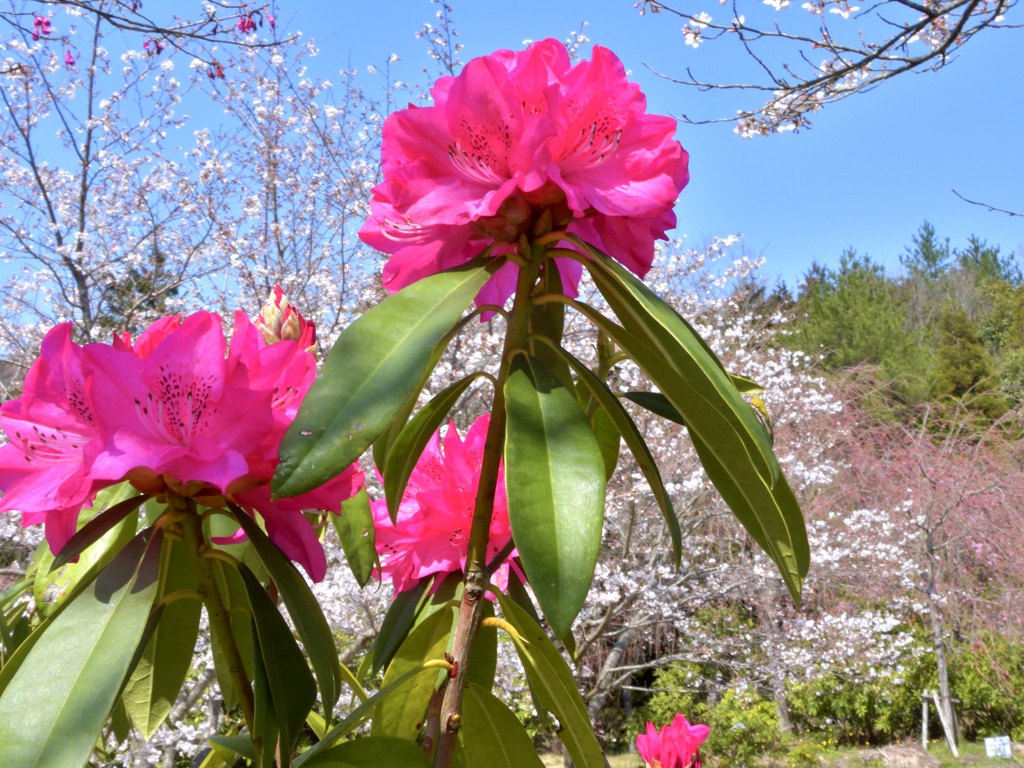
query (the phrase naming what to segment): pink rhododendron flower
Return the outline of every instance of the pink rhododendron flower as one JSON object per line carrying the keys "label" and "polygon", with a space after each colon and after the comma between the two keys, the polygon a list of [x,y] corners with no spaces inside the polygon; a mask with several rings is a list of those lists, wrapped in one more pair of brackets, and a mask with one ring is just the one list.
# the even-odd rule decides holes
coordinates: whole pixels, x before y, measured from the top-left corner
{"label": "pink rhododendron flower", "polygon": [[76,345],[71,339],[71,324],[60,325],[45,336],[40,356],[29,371],[21,398],[0,405],[0,425],[12,440],[0,449],[0,511],[21,511],[23,524],[44,522],[50,548],[57,553],[75,532],[79,510],[91,503],[98,490],[126,479],[143,493],[189,497],[206,506],[221,506],[225,497],[264,517],[270,538],[317,581],[325,575],[326,561],[315,532],[301,511],[308,509],[335,510],[362,486],[362,476],[354,466],[324,486],[301,496],[271,503],[268,486],[276,466],[278,445],[315,376],[315,359],[294,340],[269,345],[243,312],[236,313],[234,334],[228,347],[219,316],[201,311],[185,319],[170,317],[155,322],[133,342],[127,333],[116,336],[112,344]]}
{"label": "pink rhododendron flower", "polygon": [[698,724],[690,725],[683,715],[677,714],[671,724],[665,727],[659,732],[650,721],[646,726],[646,733],[638,735],[636,741],[638,752],[648,768],[700,768],[701,762],[698,749],[711,731],[706,725]]}
{"label": "pink rhododendron flower", "polygon": [[47,16],[41,15],[34,16],[33,29],[33,40],[38,41],[41,36],[47,36],[52,32],[51,21]]}
{"label": "pink rhododendron flower", "polygon": [[[454,424],[450,424],[442,443],[439,433],[434,434],[413,471],[398,511],[396,523],[392,523],[384,499],[372,502],[376,546],[381,562],[382,576],[391,580],[397,593],[408,590],[424,577],[464,570],[486,436],[490,417],[484,414],[474,422],[463,441]],[[488,559],[493,558],[511,539],[503,469],[499,473],[488,543]],[[507,588],[508,566],[507,561],[491,576],[500,589]]]}
{"label": "pink rhododendron flower", "polygon": [[[628,81],[621,61],[607,49],[595,45],[591,60],[572,65],[564,44],[549,38],[518,52],[504,50],[470,61],[459,76],[440,78],[432,89],[433,107],[407,109],[390,115],[384,123],[382,154],[384,181],[372,190],[371,216],[359,234],[368,244],[392,256],[384,268],[384,284],[394,292],[427,275],[465,263],[495,242],[495,254],[512,251],[544,212],[550,212],[553,226],[577,234],[643,277],[651,266],[655,239],[663,239],[676,222],[672,207],[688,179],[687,154],[674,139],[675,119],[645,113],[646,100],[637,85]],[[478,303],[503,304],[514,289],[517,267],[508,262],[478,295]],[[566,292],[575,296],[581,272],[579,263],[556,260]]]}

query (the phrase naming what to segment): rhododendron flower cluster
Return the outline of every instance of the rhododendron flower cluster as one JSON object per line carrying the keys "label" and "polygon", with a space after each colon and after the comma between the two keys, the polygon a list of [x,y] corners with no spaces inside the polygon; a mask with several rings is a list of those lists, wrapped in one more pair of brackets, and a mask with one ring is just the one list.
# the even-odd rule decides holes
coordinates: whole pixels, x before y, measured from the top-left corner
{"label": "rhododendron flower cluster", "polygon": [[[380,559],[382,576],[391,579],[397,594],[410,589],[426,576],[464,571],[486,437],[490,416],[484,415],[475,420],[463,441],[453,422],[449,425],[442,444],[439,431],[434,434],[414,468],[399,507],[396,522],[392,523],[384,499],[372,502],[376,546]],[[488,558],[494,558],[512,538],[509,520],[503,469],[500,468],[488,541]],[[492,577],[498,588],[506,589],[509,567],[506,560]]]}
{"label": "rhododendron flower cluster", "polygon": [[[371,216],[359,234],[368,244],[392,256],[384,268],[383,283],[393,292],[433,273],[465,263],[492,244],[494,255],[516,251],[522,237],[539,229],[566,229],[601,249],[642,277],[652,265],[655,239],[663,239],[676,222],[672,207],[688,179],[687,154],[674,139],[675,119],[645,113],[646,100],[636,84],[628,82],[622,62],[608,49],[595,45],[591,60],[572,65],[564,44],[549,38],[518,52],[504,50],[470,61],[459,76],[440,78],[431,91],[435,105],[394,112],[384,123],[382,150],[384,181],[372,190]],[[502,304],[513,291],[518,268],[510,260],[498,272],[478,295],[478,303]],[[582,268],[570,259],[557,259],[565,292],[575,296]]]}
{"label": "rhododendron flower cluster", "polygon": [[647,768],[700,768],[701,762],[698,749],[711,731],[706,725],[698,724],[691,725],[683,715],[677,714],[671,724],[665,727],[659,732],[652,723],[648,722],[646,726],[646,733],[638,735],[636,742],[638,751]]}
{"label": "rhododendron flower cluster", "polygon": [[276,466],[278,445],[315,376],[315,359],[294,340],[269,344],[244,314],[238,311],[229,347],[218,315],[201,311],[184,319],[168,317],[155,322],[134,341],[126,331],[109,344],[74,344],[71,324],[59,325],[46,334],[39,357],[29,370],[21,398],[0,405],[0,424],[12,442],[0,448],[0,511],[21,511],[23,524],[45,523],[48,543],[56,554],[76,531],[79,513],[102,488],[127,480],[143,493],[191,498],[206,506],[221,506],[226,498],[263,517],[269,537],[316,581],[324,577],[327,563],[318,538],[302,509],[339,510],[341,501],[362,487],[362,476],[353,465],[335,479],[307,494],[271,503],[268,485]]}

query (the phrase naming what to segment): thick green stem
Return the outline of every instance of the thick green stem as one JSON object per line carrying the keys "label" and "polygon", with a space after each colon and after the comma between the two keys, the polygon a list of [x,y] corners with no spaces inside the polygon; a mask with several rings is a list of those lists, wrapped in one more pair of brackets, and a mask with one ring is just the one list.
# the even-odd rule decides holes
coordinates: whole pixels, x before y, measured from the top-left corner
{"label": "thick green stem", "polygon": [[212,634],[219,643],[228,664],[234,685],[237,690],[248,732],[253,735],[254,713],[254,697],[251,684],[246,674],[238,648],[235,642],[228,612],[225,606],[212,569],[210,559],[205,554],[210,550],[202,531],[202,522],[193,502],[188,500],[186,513],[181,520],[184,540],[196,556],[199,591],[206,608]]}
{"label": "thick green stem", "polygon": [[466,669],[471,645],[479,623],[481,602],[487,590],[490,575],[487,568],[487,547],[505,435],[506,414],[504,390],[513,353],[524,348],[527,339],[531,306],[530,294],[538,278],[540,265],[544,257],[544,248],[534,246],[531,263],[520,266],[514,302],[508,317],[506,334],[485,446],[469,541],[463,593],[452,647],[453,669],[445,693],[440,716],[441,733],[435,758],[435,768],[446,768],[450,766],[458,732]]}

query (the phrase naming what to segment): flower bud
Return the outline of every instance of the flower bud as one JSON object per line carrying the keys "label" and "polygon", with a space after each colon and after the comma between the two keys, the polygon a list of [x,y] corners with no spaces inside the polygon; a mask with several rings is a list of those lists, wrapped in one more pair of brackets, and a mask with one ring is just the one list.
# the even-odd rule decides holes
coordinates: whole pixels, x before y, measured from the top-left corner
{"label": "flower bud", "polygon": [[315,326],[312,321],[307,320],[292,306],[279,285],[275,285],[272,292],[261,310],[260,315],[255,318],[254,323],[268,344],[284,340],[295,340],[305,350],[312,351],[316,344]]}

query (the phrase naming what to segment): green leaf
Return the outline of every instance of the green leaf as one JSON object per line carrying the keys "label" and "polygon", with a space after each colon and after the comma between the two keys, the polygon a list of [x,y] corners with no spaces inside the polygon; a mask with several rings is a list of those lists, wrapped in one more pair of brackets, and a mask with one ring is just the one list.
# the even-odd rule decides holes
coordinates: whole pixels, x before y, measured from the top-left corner
{"label": "green leaf", "polygon": [[747,377],[733,373],[729,373],[729,378],[738,391],[742,394],[756,394],[764,391],[764,387],[755,381]]}
{"label": "green leaf", "polygon": [[[423,578],[417,585],[406,591],[396,594],[386,613],[372,647],[365,657],[364,663],[368,663],[370,671],[374,674],[389,663],[407,633],[412,626],[431,580]],[[364,678],[361,672],[357,677]]]}
{"label": "green leaf", "polygon": [[[593,258],[585,261],[597,285],[624,326],[617,325],[584,304],[573,304],[639,364],[685,421],[688,430],[715,460],[704,464],[711,479],[758,542],[775,561],[795,601],[799,603],[802,580],[809,566],[809,549],[802,517],[789,509],[791,495],[771,448],[771,437],[706,344],[680,316],[626,270],[592,247],[584,246]],[[739,512],[732,502],[743,499]]]}
{"label": "green leaf", "polygon": [[459,398],[474,380],[483,374],[476,372],[447,387],[422,407],[404,427],[389,447],[383,472],[385,497],[392,521],[396,520],[399,505],[410,477],[423,451]]}
{"label": "green leaf", "polygon": [[505,448],[505,466],[510,524],[521,560],[541,608],[555,632],[560,636],[568,632],[589,591],[600,546],[604,508],[605,464],[592,429],[574,394],[540,362],[523,354],[514,357],[505,386],[507,417]]}
{"label": "green leaf", "polygon": [[[267,687],[272,702],[271,706],[280,732],[280,751],[282,759],[291,755],[306,718],[316,699],[316,687],[304,657],[288,626],[263,587],[244,565],[239,571],[246,588],[258,637],[258,656],[262,661]],[[258,708],[260,703],[259,689],[254,686]]]}
{"label": "green leaf", "polygon": [[563,659],[544,631],[513,601],[499,593],[498,598],[505,618],[518,632],[512,638],[527,676],[537,693],[544,708],[554,713],[560,723],[559,737],[577,768],[605,768],[603,751],[594,734],[587,711],[580,696],[571,672]]}
{"label": "green leaf", "polygon": [[682,426],[686,426],[682,416],[663,394],[656,392],[638,391],[622,392],[622,396],[660,417],[673,422]]}
{"label": "green leaf", "polygon": [[[409,395],[393,419],[389,427],[372,443],[372,454],[375,465],[382,471],[386,465],[388,452],[401,431],[405,426],[416,407],[419,397],[430,378],[432,372],[450,342],[475,318],[481,314],[482,309],[476,308],[456,322],[448,332],[444,334],[435,346],[433,353],[419,381],[410,391]],[[498,260],[503,257],[493,257]]]}
{"label": "green leaf", "polygon": [[197,593],[191,597],[182,597],[166,603],[161,616],[122,694],[123,705],[132,721],[146,740],[150,739],[168,715],[180,691],[192,663],[202,609],[202,602],[197,592],[198,586],[195,557],[182,541],[168,538],[164,541],[157,598],[158,602],[168,595],[185,590]]}
{"label": "green leaf", "polygon": [[[53,555],[44,541],[34,559],[37,566],[34,587],[34,591],[37,607],[43,615],[52,610],[52,603],[60,603],[83,580],[87,580],[110,561],[136,535],[137,521],[131,514],[133,502],[138,498],[133,487],[126,482],[101,490],[91,508],[79,512],[79,524],[83,526],[79,533],[85,532],[85,536],[75,544],[79,547],[77,563],[69,563],[58,569],[53,565],[57,559]],[[90,522],[94,517],[102,517],[108,513],[113,513],[91,529]],[[119,506],[126,501],[129,505],[127,511]],[[54,599],[51,595],[55,589],[59,591]],[[66,549],[60,553],[64,560]]]}
{"label": "green leaf", "polygon": [[459,731],[459,739],[463,747],[468,765],[492,768],[543,768],[544,764],[536,753],[530,736],[514,714],[488,690],[469,682],[464,689],[462,713],[462,726]]}
{"label": "green leaf", "polygon": [[[213,559],[211,563],[219,591],[230,621],[233,639],[241,657],[244,670],[248,679],[252,680],[254,676],[254,655],[252,622],[250,618],[251,611],[245,587],[237,567],[219,559]],[[231,710],[240,705],[239,693],[236,689],[229,665],[220,645],[221,639],[215,634],[211,634],[211,647],[218,683],[225,700],[226,709]]]}
{"label": "green leaf", "polygon": [[[65,544],[50,566],[51,571],[60,568],[76,558],[89,547],[101,539],[113,528],[138,509],[150,496],[137,495],[114,504],[91,519]],[[126,483],[117,488],[117,495],[135,490]]]}
{"label": "green leaf", "polygon": [[624,440],[645,477],[659,505],[671,537],[675,564],[679,566],[681,555],[681,534],[678,521],[654,459],[636,424],[606,383],[599,378],[582,362],[561,347],[559,352],[576,374],[581,384],[602,407],[597,413],[603,412],[614,427],[617,446],[619,435]]}
{"label": "green leaf", "polygon": [[[510,569],[509,573],[507,597],[516,603],[536,624],[540,625],[541,619],[525,586],[514,570]],[[533,705],[538,715],[539,722],[549,723],[549,713],[541,702],[538,693],[527,677],[527,683]]]}
{"label": "green leaf", "polygon": [[[466,680],[488,690],[493,687],[497,668],[498,640],[496,627],[479,626],[473,638],[467,663]],[[495,616],[493,603],[489,600],[485,600],[481,606],[481,619]]]}
{"label": "green leaf", "polygon": [[364,487],[354,496],[342,502],[340,514],[330,514],[330,519],[337,534],[349,566],[358,583],[362,587],[368,583],[378,559],[375,547],[375,535],[370,502]]}
{"label": "green leaf", "polygon": [[86,762],[120,690],[145,628],[158,583],[159,556],[163,533],[147,530],[124,548],[81,593],[74,598],[31,647],[0,696],[0,765],[16,768],[36,766],[81,766]]}
{"label": "green leaf", "polygon": [[[627,337],[620,338],[604,329],[620,348],[632,357],[665,394],[687,421],[688,427],[706,437],[723,430],[729,433],[720,450],[746,454],[752,467],[769,486],[773,486],[780,473],[766,432],[750,411],[718,357],[687,321],[619,263],[587,244],[586,249],[592,258],[584,261],[599,290],[634,341]],[[657,373],[665,372],[676,385],[670,389],[664,388],[647,367],[653,367]],[[685,388],[687,398],[678,398],[681,388]],[[643,348],[634,351],[638,341]],[[653,361],[662,365],[650,366]]]}
{"label": "green leaf", "polygon": [[[528,339],[526,348],[528,353],[539,360],[568,388],[572,391],[573,383],[569,370],[564,361],[554,353],[550,344],[538,341],[543,338],[556,346],[560,345],[564,331],[565,306],[560,303],[542,303],[531,306],[528,322]],[[564,293],[560,272],[552,259],[544,263],[537,289],[538,293],[560,295]]]}
{"label": "green leaf", "polygon": [[328,732],[323,739],[308,750],[299,755],[292,763],[297,768],[308,763],[313,764],[314,759],[325,752],[339,740],[345,737],[365,721],[374,711],[377,705],[393,693],[410,679],[425,670],[417,668],[411,670],[380,690],[367,700],[362,702]]}
{"label": "green leaf", "polygon": [[372,736],[368,738],[356,739],[326,750],[305,764],[309,768],[341,768],[346,765],[355,768],[429,768],[432,764],[420,747],[409,741],[400,738],[384,736]]}
{"label": "green leaf", "polygon": [[287,609],[315,673],[325,712],[325,716],[329,716],[340,695],[341,680],[336,647],[333,635],[319,602],[312,593],[306,581],[293,564],[271,541],[255,521],[236,505],[230,503],[229,508],[276,585],[279,594]]}
{"label": "green leaf", "polygon": [[594,411],[590,419],[592,428],[604,461],[606,483],[613,476],[618,462],[620,446],[620,433],[608,411],[603,407],[598,406]]}
{"label": "green leaf", "polygon": [[[437,669],[426,669],[411,679],[379,704],[373,720],[372,735],[396,736],[404,739],[415,740],[422,726],[428,703],[435,690],[439,674]],[[450,635],[453,628],[454,610],[441,610],[436,612],[414,629],[398,650],[384,675],[383,686],[387,686],[411,670],[420,669],[425,661],[442,658],[447,649]]]}
{"label": "green leaf", "polygon": [[220,735],[210,735],[205,738],[221,758],[231,764],[230,761],[234,759],[235,755],[239,755],[253,761],[257,759],[253,742],[249,735],[226,736]]}
{"label": "green leaf", "polygon": [[323,367],[322,373],[310,389],[280,446],[280,463],[274,475],[273,490],[276,496],[291,496],[316,488],[341,473],[365,451],[389,426],[430,367],[438,342],[449,332],[500,262],[482,258],[460,268],[425,277],[391,296],[353,322],[338,338]]}

